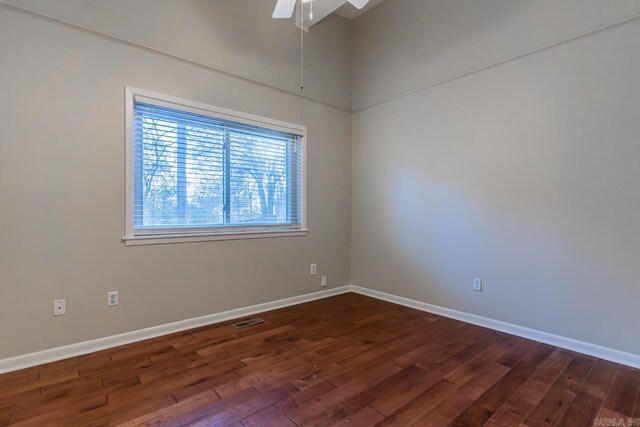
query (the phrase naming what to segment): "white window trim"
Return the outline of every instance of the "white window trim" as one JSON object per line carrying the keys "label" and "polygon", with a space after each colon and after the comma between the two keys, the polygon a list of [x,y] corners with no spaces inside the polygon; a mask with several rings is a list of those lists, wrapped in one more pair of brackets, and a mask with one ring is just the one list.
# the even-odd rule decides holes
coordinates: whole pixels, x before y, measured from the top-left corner
{"label": "white window trim", "polygon": [[[306,223],[307,217],[307,190],[306,181],[307,167],[306,126],[285,122],[180,98],[162,94],[125,85],[125,227],[123,241],[128,246],[156,244],[178,243],[263,238],[303,236],[308,234]],[[133,215],[134,197],[133,162],[134,145],[133,136],[134,98],[142,99],[146,98],[156,105],[163,105],[174,108],[178,105],[182,110],[237,122],[295,134],[301,137],[302,151],[302,221],[299,228],[280,229],[276,226],[263,229],[259,227],[244,231],[219,229],[221,231],[200,231],[196,229],[192,232],[186,233],[142,235],[136,235],[134,231]]]}

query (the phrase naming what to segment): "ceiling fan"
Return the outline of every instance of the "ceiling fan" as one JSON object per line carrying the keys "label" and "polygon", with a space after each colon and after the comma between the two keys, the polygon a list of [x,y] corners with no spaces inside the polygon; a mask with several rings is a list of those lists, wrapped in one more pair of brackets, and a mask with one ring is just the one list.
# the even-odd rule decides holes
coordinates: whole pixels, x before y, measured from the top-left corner
{"label": "ceiling fan", "polygon": [[[308,31],[311,26],[344,4],[348,2],[358,9],[362,9],[371,0],[277,0],[276,6],[272,15],[273,19],[287,19],[292,17],[297,5],[299,4],[299,16],[296,17],[298,21],[296,25],[300,30],[301,37],[300,38],[301,45],[300,52],[300,91],[304,90],[304,31]],[[314,21],[314,14],[313,10],[315,2],[317,5],[316,9],[320,9]],[[305,4],[309,9],[309,15],[305,18]]]}
{"label": "ceiling fan", "polygon": [[[292,17],[296,4],[298,0],[278,0],[273,13],[273,18],[278,19],[287,19]],[[331,3],[336,3],[335,8],[340,6],[348,1],[350,3],[358,9],[362,9],[370,0],[332,0]],[[313,0],[301,0],[302,3],[312,3],[313,5]],[[323,1],[321,0],[315,0],[318,1]]]}

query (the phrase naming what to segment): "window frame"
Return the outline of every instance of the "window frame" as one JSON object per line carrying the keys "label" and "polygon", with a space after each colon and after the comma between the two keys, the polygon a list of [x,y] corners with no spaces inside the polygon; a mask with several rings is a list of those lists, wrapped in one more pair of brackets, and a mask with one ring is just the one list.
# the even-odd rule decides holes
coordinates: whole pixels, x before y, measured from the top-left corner
{"label": "window frame", "polygon": [[[129,86],[125,86],[125,223],[123,241],[127,246],[154,244],[197,242],[208,241],[301,236],[309,234],[306,223],[307,213],[307,191],[306,180],[307,158],[307,130],[305,126],[241,112]],[[133,214],[135,193],[134,188],[134,102],[136,98],[157,105],[211,117],[298,135],[302,149],[301,203],[302,209],[302,219],[298,228],[279,228],[273,225],[269,226],[226,227],[201,229],[196,228],[183,232],[172,232],[168,229],[166,234],[135,233]]]}

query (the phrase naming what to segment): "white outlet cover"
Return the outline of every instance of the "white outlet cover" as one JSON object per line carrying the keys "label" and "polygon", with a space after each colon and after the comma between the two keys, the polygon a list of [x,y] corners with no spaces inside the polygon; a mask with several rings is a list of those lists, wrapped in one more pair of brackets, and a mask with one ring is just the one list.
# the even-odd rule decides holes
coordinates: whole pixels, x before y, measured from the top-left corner
{"label": "white outlet cover", "polygon": [[478,292],[482,291],[482,279],[476,278],[474,278],[473,281],[473,290]]}
{"label": "white outlet cover", "polygon": [[112,292],[108,292],[108,298],[107,305],[109,306],[113,306],[118,305],[119,300],[118,295],[118,291],[110,291]]}
{"label": "white outlet cover", "polygon": [[327,286],[327,282],[328,280],[327,276],[321,276],[321,285],[322,287],[326,287]]}
{"label": "white outlet cover", "polygon": [[316,275],[317,273],[317,264],[310,264],[310,275]]}

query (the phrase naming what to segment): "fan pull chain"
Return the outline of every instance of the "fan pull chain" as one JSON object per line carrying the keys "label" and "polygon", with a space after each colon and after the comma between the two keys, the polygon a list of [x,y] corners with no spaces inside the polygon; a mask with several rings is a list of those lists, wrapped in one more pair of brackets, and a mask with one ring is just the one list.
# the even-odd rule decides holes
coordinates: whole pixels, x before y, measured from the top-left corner
{"label": "fan pull chain", "polygon": [[302,0],[300,0],[300,99],[300,122],[303,123],[303,105],[304,101],[303,97],[304,83],[304,4]]}
{"label": "fan pull chain", "polygon": [[304,88],[304,73],[303,75],[304,67],[304,3],[300,0],[300,46],[301,44],[300,50],[301,54],[300,59],[300,89],[303,90]]}

